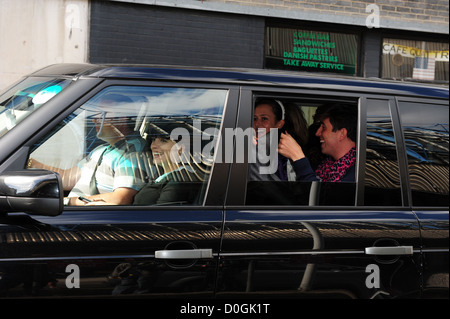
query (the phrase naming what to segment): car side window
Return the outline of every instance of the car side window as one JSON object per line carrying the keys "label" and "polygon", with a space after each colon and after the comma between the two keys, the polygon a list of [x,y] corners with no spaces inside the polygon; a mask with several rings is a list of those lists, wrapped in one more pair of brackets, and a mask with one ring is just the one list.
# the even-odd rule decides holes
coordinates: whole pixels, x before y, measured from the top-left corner
{"label": "car side window", "polygon": [[65,204],[71,206],[94,205],[202,205],[213,161],[213,150],[216,143],[228,90],[186,88],[130,86],[114,86],[106,88],[82,105],[49,133],[32,147],[27,168],[43,168],[53,170],[61,175],[65,194]]}
{"label": "car side window", "polygon": [[317,99],[316,97],[272,97],[255,95],[253,126],[255,136],[252,150],[254,155],[250,157],[246,198],[246,205],[283,205],[326,206],[330,205],[355,206],[357,148],[356,150],[358,109],[356,100]]}
{"label": "car side window", "polygon": [[402,206],[400,183],[399,167],[394,133],[390,110],[389,101],[385,100],[367,99],[367,119],[366,150],[365,176],[364,187],[364,205],[371,206]]}
{"label": "car side window", "polygon": [[427,206],[431,207],[442,206],[448,206],[449,196],[449,106],[427,103],[420,103],[399,101],[400,117],[405,143],[408,161],[409,180],[412,197],[412,204],[415,206]]}

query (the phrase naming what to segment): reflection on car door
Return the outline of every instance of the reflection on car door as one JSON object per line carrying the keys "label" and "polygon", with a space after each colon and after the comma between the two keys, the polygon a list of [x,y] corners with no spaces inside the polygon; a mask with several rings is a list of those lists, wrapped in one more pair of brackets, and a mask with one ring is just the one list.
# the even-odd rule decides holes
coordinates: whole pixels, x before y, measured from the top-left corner
{"label": "reflection on car door", "polygon": [[198,208],[176,208],[178,209],[130,210],[120,209],[105,211],[101,210],[67,211],[55,218],[37,217],[32,218],[23,214],[7,218],[2,221],[2,233],[5,239],[1,243],[3,255],[0,270],[1,274],[0,289],[3,296],[13,297],[34,295],[41,296],[108,296],[117,295],[174,293],[177,297],[181,292],[208,297],[213,291],[222,220],[222,210]]}
{"label": "reflection on car door", "polygon": [[417,221],[413,215],[408,212],[382,211],[332,210],[328,209],[310,210],[251,207],[240,208],[236,207],[227,209],[222,251],[221,272],[218,296],[232,297],[245,295],[252,296],[310,298],[360,298],[414,296],[419,295],[419,267],[418,258],[419,238]]}

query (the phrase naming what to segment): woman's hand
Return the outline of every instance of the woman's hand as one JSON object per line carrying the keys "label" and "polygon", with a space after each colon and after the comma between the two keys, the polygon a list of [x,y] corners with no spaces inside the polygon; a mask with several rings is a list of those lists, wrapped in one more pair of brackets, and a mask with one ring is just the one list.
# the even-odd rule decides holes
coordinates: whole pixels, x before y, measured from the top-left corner
{"label": "woman's hand", "polygon": [[281,133],[280,141],[278,147],[278,151],[280,154],[293,161],[296,161],[305,157],[305,156],[301,147],[289,133]]}

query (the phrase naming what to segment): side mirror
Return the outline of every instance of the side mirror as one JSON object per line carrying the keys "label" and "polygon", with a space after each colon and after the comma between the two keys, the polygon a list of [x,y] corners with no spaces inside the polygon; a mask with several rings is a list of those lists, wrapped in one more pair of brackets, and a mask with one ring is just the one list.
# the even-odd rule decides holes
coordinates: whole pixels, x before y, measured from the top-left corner
{"label": "side mirror", "polygon": [[26,170],[8,172],[0,175],[0,213],[13,212],[24,212],[35,215],[56,216],[62,213],[64,205],[63,202],[63,190],[61,177],[56,173],[51,171],[38,169],[30,169]]}

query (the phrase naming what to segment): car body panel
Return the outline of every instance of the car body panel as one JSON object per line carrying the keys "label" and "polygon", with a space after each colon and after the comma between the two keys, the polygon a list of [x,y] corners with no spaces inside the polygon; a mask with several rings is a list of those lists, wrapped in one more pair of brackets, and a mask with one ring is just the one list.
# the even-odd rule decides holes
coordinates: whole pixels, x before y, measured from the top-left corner
{"label": "car body panel", "polygon": [[[420,254],[420,239],[417,219],[409,212],[370,211],[322,210],[281,210],[263,208],[253,209],[248,208],[239,210],[227,210],[224,236],[221,255],[223,259],[223,281],[218,294],[226,296],[242,295],[247,296],[269,295],[273,298],[277,297],[276,290],[284,291],[279,297],[312,298],[371,298],[380,294],[392,297],[420,296],[419,268]],[[366,254],[366,248],[381,246],[413,246],[414,254],[406,256],[374,256]],[[366,269],[370,266],[377,267],[382,282],[377,288],[367,285],[366,281],[372,273]],[[401,273],[408,273],[417,280],[403,281]],[[391,271],[396,268],[402,270],[398,272]]]}
{"label": "car body panel", "polygon": [[[408,298],[448,296],[448,207],[413,207],[408,176],[406,153],[396,104],[399,99],[448,105],[448,88],[433,86],[364,79],[259,70],[194,69],[181,67],[72,64],[51,65],[34,73],[33,77],[62,77],[73,80],[68,87],[0,138],[0,174],[25,169],[31,147],[77,108],[103,89],[112,86],[149,86],[221,88],[229,91],[220,129],[223,137],[226,129],[244,129],[252,126],[252,108],[254,97],[259,94],[290,96],[296,95],[331,99],[336,96],[357,103],[360,113],[360,153],[359,174],[362,179],[365,172],[366,114],[369,103],[380,101],[392,110],[395,140],[390,135],[381,137],[387,143],[396,142],[399,164],[401,205],[392,207],[362,206],[364,186],[360,180],[349,188],[356,200],[350,205],[246,205],[248,158],[243,162],[233,162],[236,151],[224,152],[224,161],[214,163],[203,206],[170,206],[66,207],[61,215],[53,217],[0,212],[0,297],[143,296],[147,297],[288,298]],[[201,257],[161,259],[159,250],[170,255],[179,251]],[[386,248],[387,255],[372,255],[370,248]],[[405,252],[389,254],[389,250],[400,246],[405,248]],[[76,275],[81,279],[77,288]],[[310,184],[304,186],[308,192]]]}
{"label": "car body panel", "polygon": [[[198,294],[204,297],[212,296],[214,289],[214,279],[219,249],[222,220],[222,210],[200,209],[137,211],[122,210],[106,211],[66,211],[57,218],[36,217],[32,219],[25,216],[11,216],[2,220],[2,235],[5,240],[1,242],[1,265],[3,293],[10,297],[33,295],[40,296],[59,296],[88,295],[100,297],[131,294],[155,294],[160,293],[171,294],[183,293]],[[173,260],[155,259],[155,251],[168,249],[210,249],[214,257],[203,259]],[[68,289],[65,280],[70,273],[66,269],[68,265],[75,265],[81,274],[80,289]],[[122,273],[115,269],[122,269]]]}

